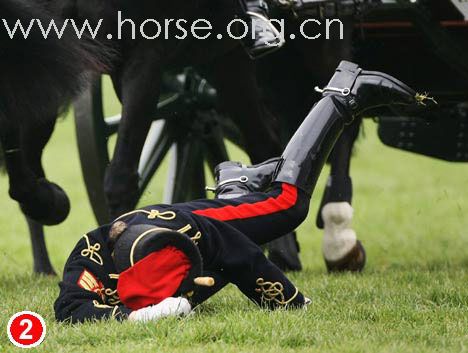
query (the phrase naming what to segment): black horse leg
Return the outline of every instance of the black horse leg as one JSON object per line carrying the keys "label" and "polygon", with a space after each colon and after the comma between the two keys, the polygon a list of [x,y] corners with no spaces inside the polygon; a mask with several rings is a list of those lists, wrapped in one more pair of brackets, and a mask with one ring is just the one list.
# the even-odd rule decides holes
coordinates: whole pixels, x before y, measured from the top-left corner
{"label": "black horse leg", "polygon": [[[25,158],[29,166],[37,177],[41,179],[45,179],[45,173],[42,164],[42,154],[45,147],[51,136],[55,126],[55,118],[49,122],[36,126],[27,125],[22,130],[22,144]],[[31,238],[32,248],[34,263],[34,272],[37,273],[54,275],[56,274],[51,264],[46,245],[44,235],[44,230],[42,225],[26,217]]]}
{"label": "black horse leg", "polygon": [[[141,47],[135,50],[131,58],[126,61],[125,65],[113,75],[113,81],[123,106],[122,117],[118,132],[118,137],[112,161],[106,173],[104,185],[111,217],[115,217],[134,208],[138,200],[139,188],[138,164],[143,146],[156,111],[160,88],[161,74],[161,56],[155,48]],[[143,45],[150,45],[144,42]]]}
{"label": "black horse leg", "polygon": [[40,224],[26,217],[26,220],[28,225],[32,247],[33,259],[33,269],[35,273],[39,274],[52,275],[56,275],[49,258],[47,247],[45,242],[44,227]]}
{"label": "black horse leg", "polygon": [[[268,110],[260,97],[255,69],[255,63],[250,60],[242,48],[238,48],[224,57],[220,58],[215,65],[215,84],[224,107],[243,133],[246,151],[253,163],[258,163],[270,158],[281,154],[282,148],[279,137],[275,130],[276,119]],[[295,233],[290,233],[267,245],[270,259],[283,270],[300,270],[302,266],[298,255],[299,249]]]}
{"label": "black horse leg", "polygon": [[20,201],[22,197],[34,187],[37,178],[27,164],[21,144],[21,132],[19,123],[18,123],[12,119],[8,120],[4,119],[0,128],[0,141],[2,145],[4,153],[6,170],[9,178],[9,191],[10,197],[17,201]]}
{"label": "black horse leg", "polygon": [[[338,140],[329,158],[331,165],[331,172],[317,217],[317,227],[324,229],[323,252],[328,271],[347,270],[361,270],[364,265],[365,257],[361,256],[364,252],[361,243],[357,241],[356,234],[350,227],[353,210],[351,206],[352,188],[351,179],[349,175],[351,154],[353,145],[359,133],[360,120],[356,120],[350,125],[344,128],[344,132]],[[340,19],[343,25],[343,38],[340,40],[340,26],[333,26],[330,40],[315,41],[313,46],[307,41],[301,42],[302,51],[307,59],[304,63],[307,72],[313,72],[318,83],[322,85],[328,82],[328,78],[336,65],[343,59],[352,60],[353,54],[353,31],[355,20],[350,16]],[[321,215],[326,217],[325,223]]]}
{"label": "black horse leg", "polygon": [[42,164],[42,159],[43,151],[53,132],[55,127],[55,119],[50,119],[45,122],[39,124],[26,124],[21,127],[21,145],[25,160],[28,166],[33,172],[36,177],[40,179],[45,178],[45,173]]}
{"label": "black horse leg", "polygon": [[328,271],[361,271],[365,264],[365,257],[358,256],[364,252],[362,245],[357,239],[355,231],[351,227],[351,223],[353,215],[353,209],[351,205],[352,197],[352,184],[350,176],[350,164],[353,146],[359,134],[361,119],[356,119],[352,124],[346,127],[343,133],[337,142],[330,156],[331,171],[321,203],[317,217],[317,226],[324,230],[323,246],[322,251]]}
{"label": "black horse leg", "polygon": [[54,123],[47,123],[31,126],[25,125],[21,126],[11,120],[4,124],[5,128],[2,132],[1,140],[5,153],[5,161],[9,179],[9,193],[11,198],[19,202],[21,209],[26,216],[44,225],[53,225],[61,223],[68,215],[70,208],[69,200],[64,191],[57,185],[46,180],[40,162],[43,149],[48,140],[53,129]]}
{"label": "black horse leg", "polygon": [[[10,121],[2,124],[0,139],[4,150],[6,167],[9,178],[10,186],[10,195],[16,200],[20,202],[25,198],[28,193],[35,193],[37,182],[37,177],[33,170],[30,168],[34,163],[29,164],[30,156],[27,152],[36,141],[32,136],[29,141],[21,136],[24,132],[17,123]],[[34,221],[26,215],[26,218],[30,232],[34,264],[34,272],[42,274],[55,274],[50,262],[45,242],[43,228],[41,224]],[[47,141],[44,141],[45,144],[36,146],[41,153],[44,146]],[[21,141],[27,141],[27,148]],[[40,156],[38,162],[40,165]]]}

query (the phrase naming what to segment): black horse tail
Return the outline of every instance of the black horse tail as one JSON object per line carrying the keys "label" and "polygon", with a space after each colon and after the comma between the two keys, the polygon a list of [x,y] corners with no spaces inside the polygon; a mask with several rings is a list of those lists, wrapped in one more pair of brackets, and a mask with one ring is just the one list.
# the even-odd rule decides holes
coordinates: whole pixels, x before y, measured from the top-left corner
{"label": "black horse tail", "polygon": [[66,31],[60,40],[52,30],[49,37],[45,40],[36,22],[32,27],[29,36],[25,39],[22,33],[18,28],[12,40],[11,32],[7,31],[6,23],[11,31],[19,19],[26,30],[32,21],[41,21],[43,27],[47,28],[52,18],[60,30],[63,22],[51,14],[39,0],[0,0],[0,119],[14,119],[22,123],[40,122],[49,119],[54,119],[68,106],[71,101],[86,85],[93,73],[108,71],[111,60],[111,51],[89,38],[79,40],[73,31]]}

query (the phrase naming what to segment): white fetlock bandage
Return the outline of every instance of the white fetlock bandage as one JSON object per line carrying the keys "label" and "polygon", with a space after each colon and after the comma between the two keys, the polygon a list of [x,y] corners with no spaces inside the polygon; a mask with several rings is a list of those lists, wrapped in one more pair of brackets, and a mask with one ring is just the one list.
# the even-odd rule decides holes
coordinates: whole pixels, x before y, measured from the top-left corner
{"label": "white fetlock bandage", "polygon": [[322,249],[324,258],[329,261],[336,261],[341,259],[349,253],[357,243],[357,237],[355,231],[351,227],[351,223],[353,215],[353,207],[347,202],[333,202],[325,205],[322,210],[322,218],[324,222],[324,235]]}
{"label": "white fetlock bandage", "polygon": [[159,304],[150,306],[133,311],[129,316],[130,321],[144,322],[155,321],[159,319],[171,316],[184,316],[188,315],[191,311],[191,306],[187,299],[182,297],[170,297],[165,299],[161,302]]}

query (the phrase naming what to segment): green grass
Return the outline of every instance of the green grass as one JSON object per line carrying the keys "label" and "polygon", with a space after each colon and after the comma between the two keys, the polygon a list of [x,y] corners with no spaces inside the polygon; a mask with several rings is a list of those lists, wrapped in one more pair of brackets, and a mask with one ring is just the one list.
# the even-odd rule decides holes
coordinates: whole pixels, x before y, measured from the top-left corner
{"label": "green grass", "polygon": [[[321,253],[321,233],[313,225],[324,181],[323,176],[312,203],[310,217],[300,228],[301,256],[305,271],[290,276],[302,291],[314,300],[308,311],[289,311],[267,312],[254,307],[234,288],[230,287],[208,301],[194,315],[182,320],[168,320],[146,325],[109,322],[73,326],[54,323],[52,306],[58,291],[58,278],[35,277],[31,273],[32,262],[27,228],[16,204],[6,197],[7,179],[0,176],[0,229],[0,351],[18,351],[8,341],[5,328],[9,317],[19,310],[33,310],[43,315],[48,325],[48,335],[38,351],[57,352],[267,352],[468,352],[468,187],[468,165],[450,164],[390,149],[377,142],[374,123],[368,122],[365,127],[366,137],[359,142],[353,164],[355,192],[354,206],[356,211],[354,225],[368,252],[368,266],[362,275],[326,275]],[[60,122],[45,155],[48,176],[66,189],[72,201],[72,214],[61,226],[47,228],[47,240],[54,267],[61,272],[68,254],[82,234],[95,226],[82,181],[74,135],[73,121],[69,118]],[[156,203],[161,199],[164,175],[160,172],[143,199],[143,203]],[[107,103],[109,112],[119,109],[111,98]],[[246,158],[236,150],[231,148],[234,158]]]}

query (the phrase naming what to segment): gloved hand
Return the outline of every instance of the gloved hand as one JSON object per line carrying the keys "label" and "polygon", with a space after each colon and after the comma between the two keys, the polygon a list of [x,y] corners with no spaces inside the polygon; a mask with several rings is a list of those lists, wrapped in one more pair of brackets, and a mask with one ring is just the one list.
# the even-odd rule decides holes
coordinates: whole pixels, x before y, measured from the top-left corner
{"label": "gloved hand", "polygon": [[162,318],[172,316],[183,316],[188,315],[191,311],[191,306],[187,299],[182,297],[168,297],[158,304],[142,308],[131,312],[128,319],[131,321],[146,322],[151,321],[155,321]]}

